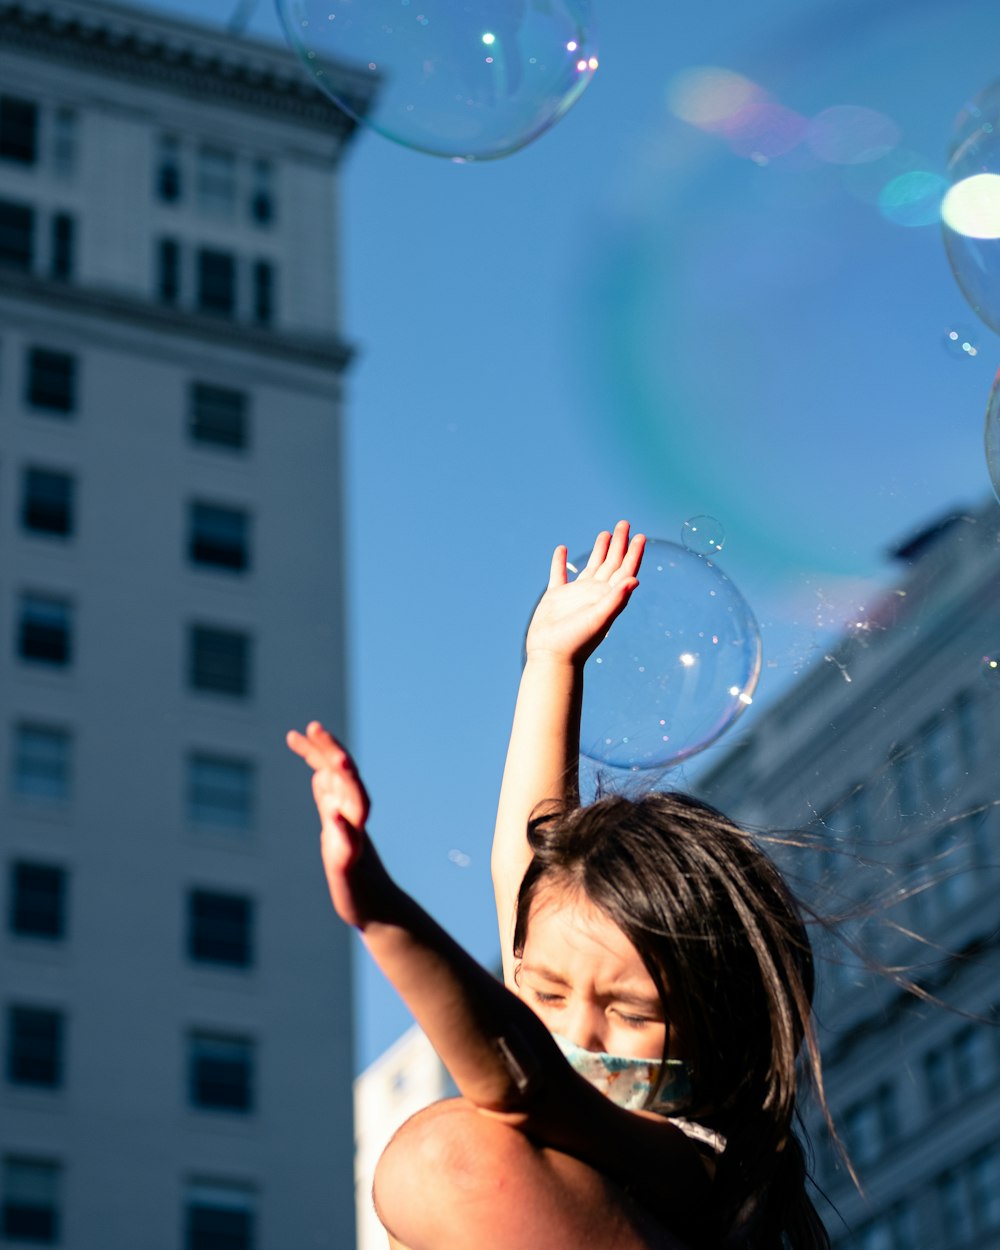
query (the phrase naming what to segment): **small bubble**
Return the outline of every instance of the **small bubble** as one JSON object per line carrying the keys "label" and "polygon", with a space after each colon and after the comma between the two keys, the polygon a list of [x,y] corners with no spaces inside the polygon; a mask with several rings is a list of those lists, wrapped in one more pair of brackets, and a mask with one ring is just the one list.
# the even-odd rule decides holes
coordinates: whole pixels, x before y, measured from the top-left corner
{"label": "small bubble", "polygon": [[685,521],[682,527],[681,536],[683,545],[694,554],[701,556],[712,555],[722,550],[725,542],[725,532],[720,522],[713,517],[706,515],[698,515]]}
{"label": "small bubble", "polygon": [[969,327],[962,325],[952,325],[947,328],[942,338],[942,345],[947,355],[952,358],[958,360],[977,357],[979,349],[976,336]]}
{"label": "small bubble", "polygon": [[988,685],[995,691],[1000,690],[1000,651],[983,656],[980,665],[980,673],[984,683]]}
{"label": "small bubble", "polygon": [[458,849],[451,849],[448,853],[448,859],[459,868],[468,868],[472,862],[470,856]]}

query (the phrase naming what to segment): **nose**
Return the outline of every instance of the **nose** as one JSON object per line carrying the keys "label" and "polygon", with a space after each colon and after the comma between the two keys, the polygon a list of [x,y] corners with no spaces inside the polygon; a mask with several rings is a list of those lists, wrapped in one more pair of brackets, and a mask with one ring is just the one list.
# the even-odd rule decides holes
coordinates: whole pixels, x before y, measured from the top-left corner
{"label": "nose", "polygon": [[605,1051],[604,1024],[604,1013],[594,1005],[582,1002],[574,1005],[566,1017],[560,1023],[559,1032],[571,1042],[585,1050],[596,1052]]}

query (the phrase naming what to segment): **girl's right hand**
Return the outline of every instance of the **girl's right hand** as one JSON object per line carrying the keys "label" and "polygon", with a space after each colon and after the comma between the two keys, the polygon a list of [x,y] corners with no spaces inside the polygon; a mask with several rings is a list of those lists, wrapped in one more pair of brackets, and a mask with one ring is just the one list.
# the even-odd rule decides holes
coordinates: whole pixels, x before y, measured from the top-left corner
{"label": "girl's right hand", "polygon": [[331,899],[341,920],[361,928],[370,917],[385,873],[366,832],[366,824],[370,806],[368,796],[353,760],[344,747],[316,720],[307,725],[305,734],[290,730],[286,738],[288,747],[311,767],[313,796],[321,822],[321,850]]}
{"label": "girl's right hand", "polygon": [[598,535],[586,566],[572,582],[568,582],[566,546],[558,546],[553,554],[548,587],[535,609],[526,638],[527,658],[547,658],[581,666],[600,643],[638,585],[637,575],[645,544],[645,535],[637,534],[629,541],[629,523],[621,520],[612,533],[605,531]]}

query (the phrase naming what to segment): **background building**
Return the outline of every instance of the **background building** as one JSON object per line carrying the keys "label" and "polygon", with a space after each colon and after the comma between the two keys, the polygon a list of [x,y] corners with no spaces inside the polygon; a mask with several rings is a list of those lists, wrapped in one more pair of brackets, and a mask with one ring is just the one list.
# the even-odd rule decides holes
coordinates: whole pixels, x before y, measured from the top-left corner
{"label": "background building", "polygon": [[[995,1250],[1000,1244],[1000,815],[996,762],[1000,753],[1000,672],[989,663],[1000,653],[1000,513],[992,500],[978,512],[944,517],[894,552],[907,573],[871,610],[860,609],[846,636],[699,783],[699,791],[724,810],[764,829],[807,830],[817,845],[781,856],[803,894],[828,915],[841,914],[849,948],[816,935],[822,952],[819,1012],[829,1106],[866,1191],[860,1197],[813,1114],[813,1135],[818,1143],[818,1181],[843,1219],[824,1209],[834,1244],[864,1250]],[[922,1003],[882,976],[871,976],[850,946],[887,964],[903,964],[918,984],[956,1010]]]}
{"label": "background building", "polygon": [[386,1234],[375,1214],[372,1202],[372,1187],[376,1165],[383,1150],[397,1129],[414,1114],[432,1103],[457,1094],[457,1088],[420,1026],[414,1025],[358,1077],[354,1086],[356,1213],[357,1219],[357,1250],[385,1250]]}
{"label": "background building", "polygon": [[314,815],[302,766],[283,751],[283,731],[317,714],[343,731],[346,719],[341,456],[342,377],[349,358],[338,311],[336,170],[352,130],[347,117],[314,91],[289,53],[92,0],[0,1],[0,847],[4,892],[0,946],[0,1243],[208,1250],[353,1244],[349,937],[332,916],[318,867]]}

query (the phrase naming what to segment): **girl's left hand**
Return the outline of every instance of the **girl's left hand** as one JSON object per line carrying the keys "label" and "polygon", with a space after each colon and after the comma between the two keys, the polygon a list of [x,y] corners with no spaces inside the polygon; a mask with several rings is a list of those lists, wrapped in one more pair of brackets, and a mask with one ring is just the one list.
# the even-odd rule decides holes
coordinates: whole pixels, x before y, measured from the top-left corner
{"label": "girl's left hand", "polygon": [[321,821],[321,848],[330,894],[337,913],[348,924],[361,928],[370,914],[369,899],[372,869],[376,876],[385,876],[365,829],[370,807],[369,799],[353,760],[344,747],[316,720],[307,725],[305,734],[290,730],[286,738],[287,746],[313,769],[312,787],[314,799]]}

